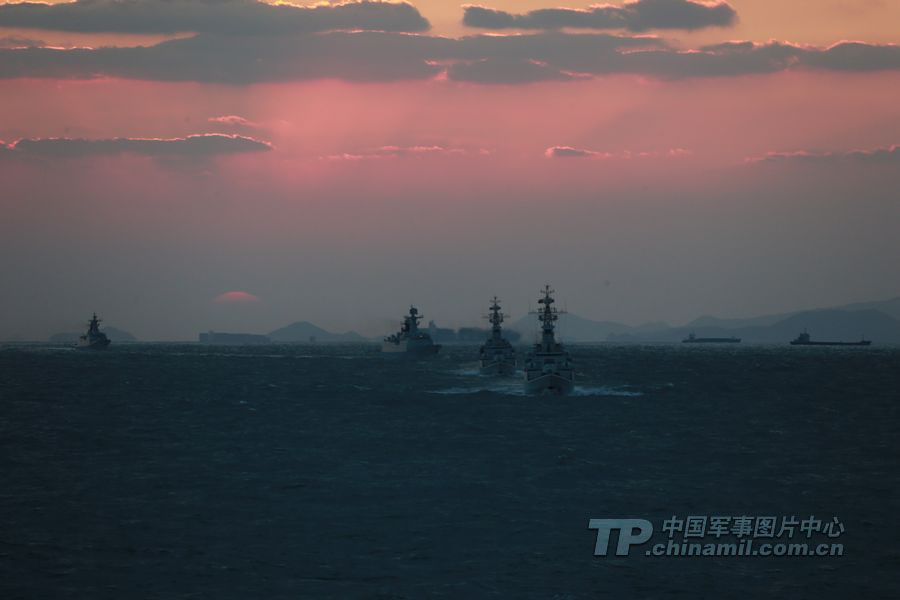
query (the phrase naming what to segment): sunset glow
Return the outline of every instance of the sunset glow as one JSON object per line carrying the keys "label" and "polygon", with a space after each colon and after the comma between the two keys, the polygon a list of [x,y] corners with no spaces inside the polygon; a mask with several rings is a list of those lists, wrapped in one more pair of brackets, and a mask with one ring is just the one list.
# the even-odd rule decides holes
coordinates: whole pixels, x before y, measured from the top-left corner
{"label": "sunset glow", "polygon": [[260,302],[260,298],[247,292],[241,291],[230,291],[219,295],[214,300],[215,303],[222,304],[243,304]]}
{"label": "sunset glow", "polygon": [[[894,261],[900,250],[890,223],[896,222],[900,131],[900,49],[886,24],[899,21],[895,3],[675,1],[661,13],[647,0],[588,10],[589,2],[575,2],[566,13],[545,12],[556,4],[502,1],[478,9],[446,3],[276,6],[245,0],[205,3],[141,1],[141,20],[130,19],[120,3],[83,1],[58,5],[0,4],[0,156],[3,250],[33,256],[27,275],[8,263],[0,273],[10,285],[1,309],[20,315],[1,335],[41,335],[62,325],[44,322],[46,314],[59,314],[60,324],[94,308],[85,291],[102,285],[109,303],[143,335],[191,339],[195,328],[217,326],[204,301],[234,286],[251,286],[266,298],[267,311],[246,327],[274,328],[304,312],[335,328],[373,331],[408,298],[435,306],[448,324],[464,324],[487,288],[510,298],[512,312],[526,311],[534,270],[552,270],[583,313],[629,321],[686,319],[706,311],[739,314],[784,310],[824,297],[835,303],[896,293]],[[163,324],[154,313],[150,297],[175,308]],[[52,299],[69,295],[85,300],[57,305]],[[536,249],[551,243],[553,261]],[[584,260],[597,277],[583,277]]]}
{"label": "sunset glow", "polygon": [[897,598],[899,556],[893,529],[900,468],[900,0],[0,0],[0,459],[0,598],[94,598],[579,600],[660,598],[841,599]]}

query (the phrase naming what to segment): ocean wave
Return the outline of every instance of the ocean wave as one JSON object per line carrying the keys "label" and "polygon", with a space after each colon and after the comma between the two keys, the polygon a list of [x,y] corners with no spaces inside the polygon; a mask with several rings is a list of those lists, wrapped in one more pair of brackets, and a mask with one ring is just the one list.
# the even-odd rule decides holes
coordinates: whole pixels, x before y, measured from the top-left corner
{"label": "ocean wave", "polygon": [[[507,384],[498,383],[494,385],[457,386],[438,390],[432,390],[428,393],[450,395],[462,395],[484,393],[484,392],[516,396],[528,396],[522,384],[511,382]],[[640,392],[602,386],[576,386],[569,395],[581,397],[599,396],[636,397],[644,395]]]}

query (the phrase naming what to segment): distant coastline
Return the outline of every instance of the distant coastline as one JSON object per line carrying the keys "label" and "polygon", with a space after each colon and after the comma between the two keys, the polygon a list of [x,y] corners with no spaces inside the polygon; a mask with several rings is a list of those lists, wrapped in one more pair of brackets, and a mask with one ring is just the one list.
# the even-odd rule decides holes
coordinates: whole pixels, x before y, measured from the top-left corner
{"label": "distant coastline", "polygon": [[[691,334],[706,338],[740,338],[743,343],[787,343],[804,330],[809,330],[816,339],[857,340],[864,337],[878,344],[900,344],[900,296],[889,300],[857,303],[828,308],[795,311],[747,318],[724,318],[705,315],[677,327],[658,321],[636,325],[590,319],[571,313],[559,316],[559,336],[570,343],[632,342],[638,343],[680,342]],[[240,333],[224,332],[201,332],[192,340],[178,340],[177,343],[354,343],[379,342],[380,336],[367,337],[354,331],[335,333],[307,321],[298,321],[266,333],[244,332]],[[454,344],[480,343],[488,333],[487,328],[477,327],[442,328],[432,321],[428,330],[437,343]],[[524,316],[505,327],[511,343],[530,342],[536,332],[532,320]],[[122,328],[102,327],[113,343],[156,342],[164,340],[141,340]],[[77,342],[79,332],[62,332],[50,336],[45,342],[65,344]],[[17,336],[3,341],[7,343],[41,342]]]}

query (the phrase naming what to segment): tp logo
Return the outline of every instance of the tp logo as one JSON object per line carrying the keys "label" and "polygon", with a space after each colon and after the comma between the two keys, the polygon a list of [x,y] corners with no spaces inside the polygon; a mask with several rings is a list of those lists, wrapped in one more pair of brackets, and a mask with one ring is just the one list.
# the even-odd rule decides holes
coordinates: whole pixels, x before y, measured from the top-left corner
{"label": "tp logo", "polygon": [[616,556],[627,556],[631,545],[639,545],[648,541],[652,535],[653,529],[651,522],[643,519],[590,519],[588,529],[597,529],[597,538],[594,552],[594,556],[607,556],[610,534],[614,530],[618,530],[619,534],[616,552]]}

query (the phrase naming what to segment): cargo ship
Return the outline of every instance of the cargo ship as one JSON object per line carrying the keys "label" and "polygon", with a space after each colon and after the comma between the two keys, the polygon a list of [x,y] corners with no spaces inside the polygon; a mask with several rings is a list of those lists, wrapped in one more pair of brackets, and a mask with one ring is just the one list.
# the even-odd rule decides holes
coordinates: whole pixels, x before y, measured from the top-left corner
{"label": "cargo ship", "polygon": [[805,330],[797,336],[798,337],[790,341],[791,345],[831,346],[867,346],[871,345],[871,341],[863,338],[859,341],[854,342],[832,341],[813,341],[809,333]]}

